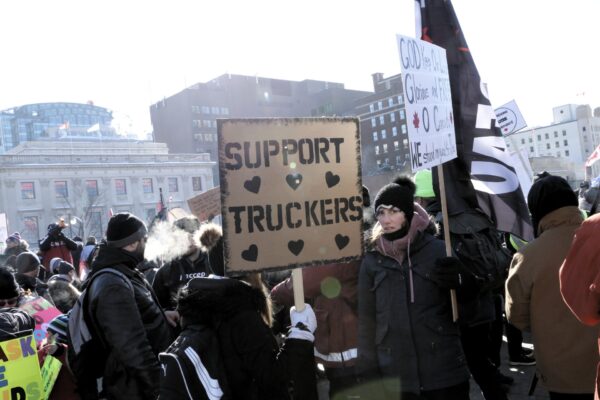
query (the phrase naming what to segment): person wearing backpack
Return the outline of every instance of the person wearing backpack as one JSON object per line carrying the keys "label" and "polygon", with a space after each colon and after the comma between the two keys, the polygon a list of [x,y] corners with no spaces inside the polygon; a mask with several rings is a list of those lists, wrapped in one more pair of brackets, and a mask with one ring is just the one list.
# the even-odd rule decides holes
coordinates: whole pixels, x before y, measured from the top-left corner
{"label": "person wearing backpack", "polygon": [[542,382],[550,394],[550,399],[592,399],[595,385],[595,369],[598,362],[597,341],[597,329],[580,324],[564,302],[560,292],[559,271],[564,259],[568,254],[573,238],[583,219],[578,207],[578,200],[567,181],[561,177],[546,174],[533,183],[528,195],[528,207],[531,214],[535,238],[515,254],[512,261],[507,282],[506,313],[509,322],[522,330],[531,331],[538,371]]}
{"label": "person wearing backpack", "polygon": [[[103,393],[106,399],[144,400],[157,398],[159,391],[160,369],[158,354],[166,349],[172,341],[172,333],[166,315],[160,307],[150,286],[136,266],[143,261],[148,229],[140,219],[129,213],[119,213],[112,216],[109,221],[106,233],[106,243],[101,245],[92,266],[92,270],[85,287],[87,299],[84,303],[83,314],[102,344],[106,358],[102,376]],[[80,387],[84,392],[94,388]],[[85,396],[94,396],[94,393],[84,393]]]}

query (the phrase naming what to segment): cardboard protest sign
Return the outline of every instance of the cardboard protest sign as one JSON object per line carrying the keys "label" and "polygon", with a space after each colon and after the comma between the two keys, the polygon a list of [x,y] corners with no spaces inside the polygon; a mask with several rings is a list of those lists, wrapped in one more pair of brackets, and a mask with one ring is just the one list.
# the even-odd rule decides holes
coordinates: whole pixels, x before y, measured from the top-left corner
{"label": "cardboard protest sign", "polygon": [[409,143],[412,171],[434,167],[457,157],[457,152],[454,125],[450,84],[445,50],[430,43],[412,38],[398,35],[397,40],[400,53]]}
{"label": "cardboard protest sign", "polygon": [[197,196],[187,200],[191,213],[197,217],[201,222],[210,220],[221,213],[220,192],[220,187],[215,187],[197,195]]}
{"label": "cardboard protest sign", "polygon": [[313,265],[327,262],[350,261],[362,255],[362,187],[360,169],[360,144],[357,118],[305,118],[299,119],[269,119],[219,120],[219,161],[221,189],[221,212],[223,220],[224,256],[227,273],[256,271]]}
{"label": "cardboard protest sign", "polygon": [[49,302],[44,298],[38,297],[21,305],[19,308],[26,312],[34,318],[36,323],[34,334],[35,339],[37,343],[40,343],[46,336],[47,327],[50,321],[57,316],[63,314]]}
{"label": "cardboard protest sign", "polygon": [[42,399],[44,394],[41,378],[40,369],[36,348],[36,343],[30,330],[18,337],[0,342],[0,399]]}

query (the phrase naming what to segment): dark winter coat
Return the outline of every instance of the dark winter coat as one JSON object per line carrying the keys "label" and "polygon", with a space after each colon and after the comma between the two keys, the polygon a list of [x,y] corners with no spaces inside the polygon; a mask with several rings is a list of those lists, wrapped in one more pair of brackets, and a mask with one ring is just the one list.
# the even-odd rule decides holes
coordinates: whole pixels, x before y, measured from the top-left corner
{"label": "dark winter coat", "polygon": [[159,400],[179,400],[183,399],[198,400],[220,399],[225,400],[232,399],[227,387],[224,368],[221,357],[218,352],[219,344],[214,330],[203,324],[195,323],[184,327],[180,335],[165,352],[159,355],[162,369]]}
{"label": "dark winter coat", "polygon": [[35,329],[35,320],[27,313],[17,308],[7,307],[5,308],[0,308],[0,341],[8,340],[17,337],[17,333],[24,331]]}
{"label": "dark winter coat", "polygon": [[233,279],[214,279],[211,287],[201,291],[202,296],[199,302],[198,315],[211,315],[210,325],[215,331],[219,341],[220,355],[223,360],[227,382],[233,399],[240,400],[284,400],[288,399],[309,400],[317,400],[315,368],[312,342],[298,339],[286,339],[282,348],[280,349],[270,329],[260,316],[266,307],[266,299],[263,293],[243,282]]}
{"label": "dark winter coat", "polygon": [[101,246],[92,268],[92,274],[108,267],[116,269],[125,275],[131,282],[133,289],[118,275],[106,273],[93,280],[88,290],[89,302],[89,311],[93,322],[98,328],[100,337],[107,348],[107,359],[104,371],[103,384],[106,396],[110,399],[153,399],[158,396],[159,388],[160,368],[157,355],[170,345],[172,338],[167,320],[154,295],[150,286],[136,267],[136,260],[123,250],[105,246]]}
{"label": "dark winter coat", "polygon": [[175,259],[159,268],[154,277],[152,284],[153,289],[161,306],[165,309],[172,310],[176,307],[176,298],[178,290],[187,283],[190,279],[198,277],[208,277],[212,272],[207,261],[208,257],[204,252],[200,252],[199,258],[192,262],[186,257],[182,257]]}
{"label": "dark winter coat", "polygon": [[[434,267],[435,260],[446,256],[444,243],[426,232],[419,231],[408,245],[406,255],[401,265],[393,258],[383,255],[374,245],[369,249],[362,262],[359,279],[359,329],[358,372],[365,378],[380,382],[383,387],[383,398],[397,398],[401,392],[419,393],[423,391],[437,390],[463,383],[470,378],[460,340],[458,326],[453,324],[449,291],[438,287],[429,277]],[[414,214],[413,225],[418,216]],[[378,398],[374,392],[371,398]],[[414,298],[411,302],[411,292]]]}
{"label": "dark winter coat", "polygon": [[49,234],[39,243],[39,248],[42,252],[42,264],[44,267],[42,279],[45,281],[52,275],[49,264],[53,258],[57,257],[73,265],[73,260],[71,252],[77,250],[77,243],[60,232],[61,233],[55,233]]}

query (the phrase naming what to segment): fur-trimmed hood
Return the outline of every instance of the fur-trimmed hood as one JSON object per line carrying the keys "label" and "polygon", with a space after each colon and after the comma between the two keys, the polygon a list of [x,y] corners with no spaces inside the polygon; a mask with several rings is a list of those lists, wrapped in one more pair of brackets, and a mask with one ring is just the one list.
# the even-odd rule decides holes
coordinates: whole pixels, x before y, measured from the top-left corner
{"label": "fur-trimmed hood", "polygon": [[223,235],[221,226],[213,223],[209,223],[201,225],[199,232],[199,239],[200,243],[205,251],[209,251],[217,246]]}

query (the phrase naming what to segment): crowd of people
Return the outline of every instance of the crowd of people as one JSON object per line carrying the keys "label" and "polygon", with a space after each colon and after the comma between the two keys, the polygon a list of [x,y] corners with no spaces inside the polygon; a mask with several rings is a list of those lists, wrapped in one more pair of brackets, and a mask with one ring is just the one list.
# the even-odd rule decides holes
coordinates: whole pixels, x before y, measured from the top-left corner
{"label": "crowd of people", "polygon": [[[505,275],[499,278],[482,272],[477,257],[457,251],[447,254],[443,225],[448,223],[451,240],[459,238],[455,220],[443,221],[429,171],[420,171],[413,179],[402,175],[380,189],[371,202],[369,191],[363,186],[363,227],[366,251],[361,260],[303,268],[305,306],[294,307],[293,279],[289,273],[264,273],[228,274],[223,261],[223,236],[220,225],[201,222],[190,215],[168,223],[183,244],[180,252],[167,260],[145,260],[146,247],[153,230],[132,213],[112,215],[103,238],[67,238],[62,222],[49,225],[46,236],[40,240],[35,253],[16,231],[7,238],[0,273],[0,341],[35,328],[36,320],[19,306],[41,296],[62,313],[47,324],[47,337],[38,344],[40,363],[47,357],[58,357],[63,366],[48,399],[179,399],[318,400],[318,380],[327,379],[330,399],[469,400],[471,377],[486,400],[505,400],[513,378],[500,373],[502,335],[506,333],[510,365],[537,365],[538,374],[551,399],[594,399],[598,360],[598,323],[600,319],[600,250],[599,242],[600,217],[594,214],[598,202],[597,183],[574,192],[563,178],[542,173],[533,185],[527,198],[536,238],[529,243],[491,229],[485,231],[499,243],[493,263],[505,266]],[[530,332],[534,350],[523,348],[523,331]],[[90,333],[82,341],[73,339],[84,329]],[[483,221],[480,213],[470,217],[469,221]]]}

